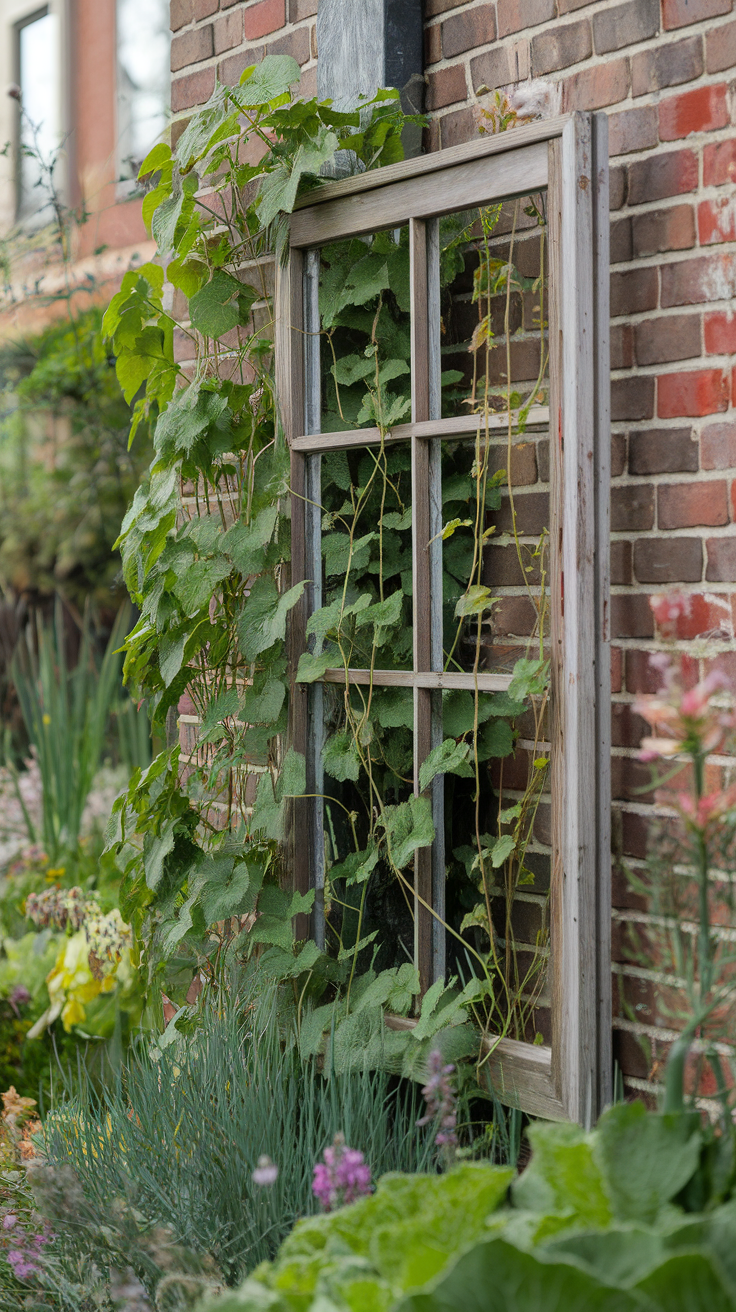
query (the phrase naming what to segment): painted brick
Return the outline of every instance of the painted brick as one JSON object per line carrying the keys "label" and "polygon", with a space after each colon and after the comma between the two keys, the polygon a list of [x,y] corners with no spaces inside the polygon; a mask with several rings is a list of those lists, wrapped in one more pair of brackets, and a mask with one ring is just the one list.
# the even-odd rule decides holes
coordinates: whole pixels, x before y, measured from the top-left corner
{"label": "painted brick", "polygon": [[714,145],[707,145],[703,152],[703,178],[705,186],[716,186],[736,183],[736,138],[732,138]]}
{"label": "painted brick", "polygon": [[698,417],[728,409],[730,394],[729,376],[720,369],[701,369],[691,371],[660,375],[657,381],[657,413],[660,418],[671,418],[683,416]]}
{"label": "painted brick", "polygon": [[610,573],[612,586],[625,586],[630,584],[632,580],[632,543],[624,540],[615,540],[610,543]]}
{"label": "painted brick", "polygon": [[318,9],[318,0],[289,0],[289,23],[300,23],[303,19],[317,15]]}
{"label": "painted brick", "polygon": [[216,13],[219,7],[219,0],[193,0],[193,17],[195,21],[199,21]]}
{"label": "painted brick", "polygon": [[172,32],[176,32],[180,28],[187,25],[191,22],[193,17],[192,0],[171,0],[170,9],[170,28]]}
{"label": "painted brick", "polygon": [[728,486],[725,480],[693,483],[662,485],[658,488],[658,527],[665,530],[703,526],[720,526],[729,523],[727,494]]}
{"label": "painted brick", "polygon": [[611,638],[653,638],[653,616],[646,596],[633,593],[615,595],[611,596]]}
{"label": "painted brick", "polygon": [[442,48],[444,58],[451,58],[467,51],[487,44],[494,40],[496,35],[494,11],[492,5],[486,4],[450,17],[442,25]]}
{"label": "painted brick", "polygon": [[736,423],[732,422],[712,423],[703,428],[701,435],[701,463],[704,470],[715,470],[736,468]]}
{"label": "painted brick", "polygon": [[611,157],[653,148],[658,141],[656,106],[647,106],[623,111],[609,116],[609,150]]}
{"label": "painted brick", "polygon": [[694,80],[701,76],[703,71],[703,60],[702,37],[698,35],[636,53],[632,58],[632,93],[635,97]]}
{"label": "painted brick", "polygon": [[613,317],[641,312],[656,308],[658,289],[658,272],[656,268],[648,267],[611,273],[610,298],[610,310]]}
{"label": "painted brick", "polygon": [[628,95],[630,79],[628,59],[624,58],[594,65],[576,73],[565,83],[563,95],[563,112],[601,108],[624,100]]}
{"label": "painted brick", "polygon": [[665,473],[696,472],[698,468],[698,443],[693,440],[691,428],[679,429],[648,429],[644,431],[631,433],[629,437],[629,472],[634,475],[647,475]]}
{"label": "painted brick", "polygon": [[645,160],[632,162],[628,171],[628,204],[636,205],[690,192],[698,187],[698,158],[692,150],[670,151]]}
{"label": "painted brick", "polygon": [[450,67],[431,72],[427,76],[427,108],[432,110],[465,100],[467,95],[466,75],[464,65],[458,64]]}
{"label": "painted brick", "polygon": [[241,44],[243,40],[243,12],[235,9],[219,17],[214,24],[214,45],[216,54],[220,54]]}
{"label": "painted brick", "polygon": [[712,29],[706,36],[706,67],[709,74],[732,69],[736,64],[736,21]]}
{"label": "painted brick", "polygon": [[646,531],[654,527],[654,488],[650,483],[613,487],[611,491],[611,531],[616,532]]}
{"label": "painted brick", "polygon": [[559,25],[533,37],[531,44],[532,70],[535,77],[573,65],[589,57],[592,53],[592,41],[590,25],[587,19],[563,25]]}
{"label": "painted brick", "polygon": [[634,331],[632,325],[618,322],[610,325],[610,346],[611,368],[615,369],[630,368],[635,362],[634,348]]}
{"label": "painted brick", "polygon": [[205,103],[213,92],[215,83],[215,68],[209,67],[186,75],[173,81],[171,87],[171,108],[174,113]]}
{"label": "painted brick", "polygon": [[713,17],[726,14],[731,12],[732,0],[662,0],[662,7],[663,25],[666,31],[686,26]]}
{"label": "painted brick", "polygon": [[726,252],[681,261],[663,266],[661,272],[661,306],[666,307],[689,304],[693,305],[710,301],[731,299],[736,293],[736,256]]}
{"label": "painted brick", "polygon": [[662,141],[675,141],[696,132],[709,131],[727,126],[729,119],[726,83],[712,86],[699,87],[669,98],[659,105],[659,133]]}
{"label": "painted brick", "polygon": [[695,224],[693,206],[685,203],[635,216],[632,222],[632,239],[634,256],[643,257],[666,251],[689,249],[695,245]]}
{"label": "painted brick", "polygon": [[659,31],[659,0],[626,0],[628,2],[602,11],[593,17],[593,33],[595,49],[598,54],[604,54],[637,43],[653,36]]}
{"label": "painted brick", "polygon": [[635,327],[635,344],[636,360],[639,365],[649,365],[693,358],[701,354],[700,316],[696,314],[686,315],[660,316],[637,323]]}
{"label": "painted brick", "polygon": [[171,66],[172,72],[178,71],[211,57],[214,52],[212,24],[208,24],[204,27],[185,32],[173,38],[171,45]]}
{"label": "painted brick", "polygon": [[[702,543],[700,538],[669,538],[661,536],[656,538],[641,538],[634,542],[634,571],[636,579],[641,583],[654,583],[661,584],[681,582],[698,582],[702,577]],[[629,678],[631,653],[627,653],[627,686],[630,691],[638,691],[637,686],[632,687]],[[652,691],[657,691],[657,685]]]}
{"label": "painted brick", "polygon": [[498,0],[497,10],[498,32],[499,38],[533,27],[553,19],[556,15],[555,0]]}
{"label": "painted brick", "polygon": [[616,422],[625,420],[636,421],[652,418],[654,413],[654,378],[639,376],[612,380],[611,387],[611,419]]}
{"label": "painted brick", "polygon": [[706,580],[710,582],[736,582],[736,535],[728,538],[712,538],[706,540]]}
{"label": "painted brick", "polygon": [[701,202],[698,207],[698,229],[699,241],[701,245],[713,244],[736,239],[736,206],[733,195],[719,197],[714,200],[706,200]]}
{"label": "painted brick", "polygon": [[285,0],[259,0],[259,3],[250,6],[243,11],[245,40],[256,40],[273,32],[284,26],[286,20],[285,11]]}

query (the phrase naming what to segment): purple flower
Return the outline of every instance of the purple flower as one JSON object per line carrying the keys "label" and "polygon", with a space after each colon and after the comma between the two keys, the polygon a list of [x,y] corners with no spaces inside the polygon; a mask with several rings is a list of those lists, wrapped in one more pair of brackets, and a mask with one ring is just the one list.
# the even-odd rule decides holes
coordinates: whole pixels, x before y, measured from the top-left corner
{"label": "purple flower", "polygon": [[252,1179],[255,1184],[259,1186],[269,1186],[273,1185],[278,1177],[278,1166],[266,1155],[261,1155],[258,1160],[257,1166],[252,1173]]}
{"label": "purple flower", "polygon": [[429,1078],[422,1091],[427,1107],[427,1112],[417,1123],[418,1127],[434,1122],[438,1123],[438,1131],[435,1138],[435,1145],[447,1147],[451,1152],[457,1145],[457,1131],[456,1095],[449,1078],[456,1068],[451,1064],[444,1065],[441,1052],[435,1048],[430,1054],[428,1060]]}
{"label": "purple flower", "polygon": [[4,1215],[2,1223],[3,1229],[9,1230],[16,1226],[18,1219],[16,1214],[8,1213]]}
{"label": "purple flower", "polygon": [[7,1255],[8,1263],[11,1267],[15,1276],[19,1280],[25,1280],[39,1273],[40,1269],[36,1263],[28,1259],[21,1249],[11,1249]]}
{"label": "purple flower", "polygon": [[371,1193],[371,1171],[369,1165],[365,1163],[363,1153],[346,1146],[344,1135],[337,1133],[332,1144],[323,1151],[324,1162],[314,1166],[313,1192],[327,1212]]}

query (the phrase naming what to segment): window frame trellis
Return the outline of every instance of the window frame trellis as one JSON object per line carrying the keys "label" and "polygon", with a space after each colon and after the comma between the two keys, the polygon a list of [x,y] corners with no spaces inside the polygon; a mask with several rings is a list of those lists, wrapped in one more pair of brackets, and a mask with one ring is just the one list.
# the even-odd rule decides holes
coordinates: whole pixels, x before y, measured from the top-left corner
{"label": "window frame trellis", "polygon": [[[412,444],[414,647],[413,671],[371,671],[374,686],[411,686],[414,694],[414,789],[419,792],[419,765],[438,740],[436,707],[443,688],[504,689],[509,675],[442,673],[440,500],[438,494],[441,438],[475,435],[472,417],[439,420],[439,361],[432,358],[440,335],[428,326],[439,322],[438,219],[443,214],[547,189],[550,263],[550,406],[531,409],[528,427],[550,427],[550,587],[552,866],[550,900],[552,1039],[550,1046],[488,1038],[490,1076],[501,1099],[536,1115],[591,1124],[611,1096],[609,491],[610,459],[608,304],[608,153],[606,115],[577,113],[525,126],[324,186],[291,216],[288,260],[278,271],[276,309],[276,375],[282,423],[291,454],[292,518],[292,583],[307,580],[304,597],[292,614],[289,634],[291,675],[290,742],[307,757],[307,796],[293,802],[291,860],[295,888],[316,891],[313,924],[299,927],[323,944],[324,837],[321,803],[322,684],[303,685],[294,679],[310,613],[321,605],[319,454],[382,442],[378,428],[319,434],[319,248],[328,242],[406,224],[410,225],[412,422],[396,425],[382,440]],[[423,990],[444,973],[443,938],[439,921],[445,903],[441,776],[431,787],[436,836],[433,846],[418,850],[415,861],[415,954]],[[351,682],[368,682],[369,671],[350,670]],[[344,683],[344,671],[334,669],[324,680]]]}

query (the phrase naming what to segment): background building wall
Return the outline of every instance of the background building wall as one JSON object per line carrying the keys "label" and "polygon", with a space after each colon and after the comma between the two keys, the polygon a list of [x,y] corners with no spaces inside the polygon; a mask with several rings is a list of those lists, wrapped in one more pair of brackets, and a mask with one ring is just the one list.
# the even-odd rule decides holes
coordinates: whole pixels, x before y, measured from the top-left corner
{"label": "background building wall", "polygon": [[[671,1019],[655,971],[636,962],[628,945],[627,923],[642,918],[642,903],[630,890],[622,866],[636,866],[645,855],[652,799],[639,791],[650,776],[635,754],[645,725],[631,710],[634,693],[654,690],[660,681],[650,657],[665,645],[650,613],[649,595],[675,585],[691,595],[691,610],[678,629],[692,682],[715,666],[736,680],[734,609],[736,602],[736,313],[736,237],[734,97],[736,17],[728,0],[425,0],[427,104],[431,119],[424,147],[432,151],[474,138],[473,106],[480,88],[505,88],[534,77],[558,84],[562,110],[605,110],[609,117],[611,198],[612,461],[613,795],[616,868],[614,883],[614,1050],[630,1091],[651,1094],[671,1036]],[[216,77],[233,84],[245,66],[270,53],[291,52],[302,66],[304,95],[316,93],[316,0],[171,0],[173,137],[180,133],[192,108],[208,99]],[[716,788],[729,768],[725,757],[712,766],[709,783]]]}

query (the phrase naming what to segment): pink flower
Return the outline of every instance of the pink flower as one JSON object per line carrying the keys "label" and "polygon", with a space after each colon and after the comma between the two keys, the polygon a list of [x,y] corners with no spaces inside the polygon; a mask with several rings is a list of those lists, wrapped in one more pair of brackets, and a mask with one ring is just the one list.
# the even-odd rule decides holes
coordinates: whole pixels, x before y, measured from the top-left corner
{"label": "pink flower", "polygon": [[640,759],[650,762],[658,758],[669,758],[679,754],[702,755],[716,751],[722,744],[727,734],[736,727],[736,714],[733,698],[716,697],[730,687],[728,681],[720,671],[713,671],[693,688],[683,690],[672,667],[668,666],[665,691],[654,695],[640,695],[633,704],[634,712],[645,718],[655,733],[642,739]]}
{"label": "pink flower", "polygon": [[18,1219],[16,1214],[8,1213],[3,1218],[2,1225],[5,1230],[13,1229],[17,1225]]}
{"label": "pink flower", "polygon": [[322,1204],[326,1211],[354,1202],[357,1198],[371,1194],[371,1170],[364,1160],[363,1152],[346,1147],[344,1135],[337,1133],[332,1145],[323,1151],[324,1163],[316,1163],[314,1168],[313,1193]]}
{"label": "pink flower", "polygon": [[428,1060],[429,1078],[422,1091],[427,1107],[427,1114],[417,1122],[418,1127],[427,1124],[434,1120],[439,1120],[439,1128],[435,1138],[435,1145],[453,1148],[457,1145],[455,1094],[449,1078],[455,1070],[454,1064],[444,1065],[441,1052],[435,1048],[430,1054]]}

